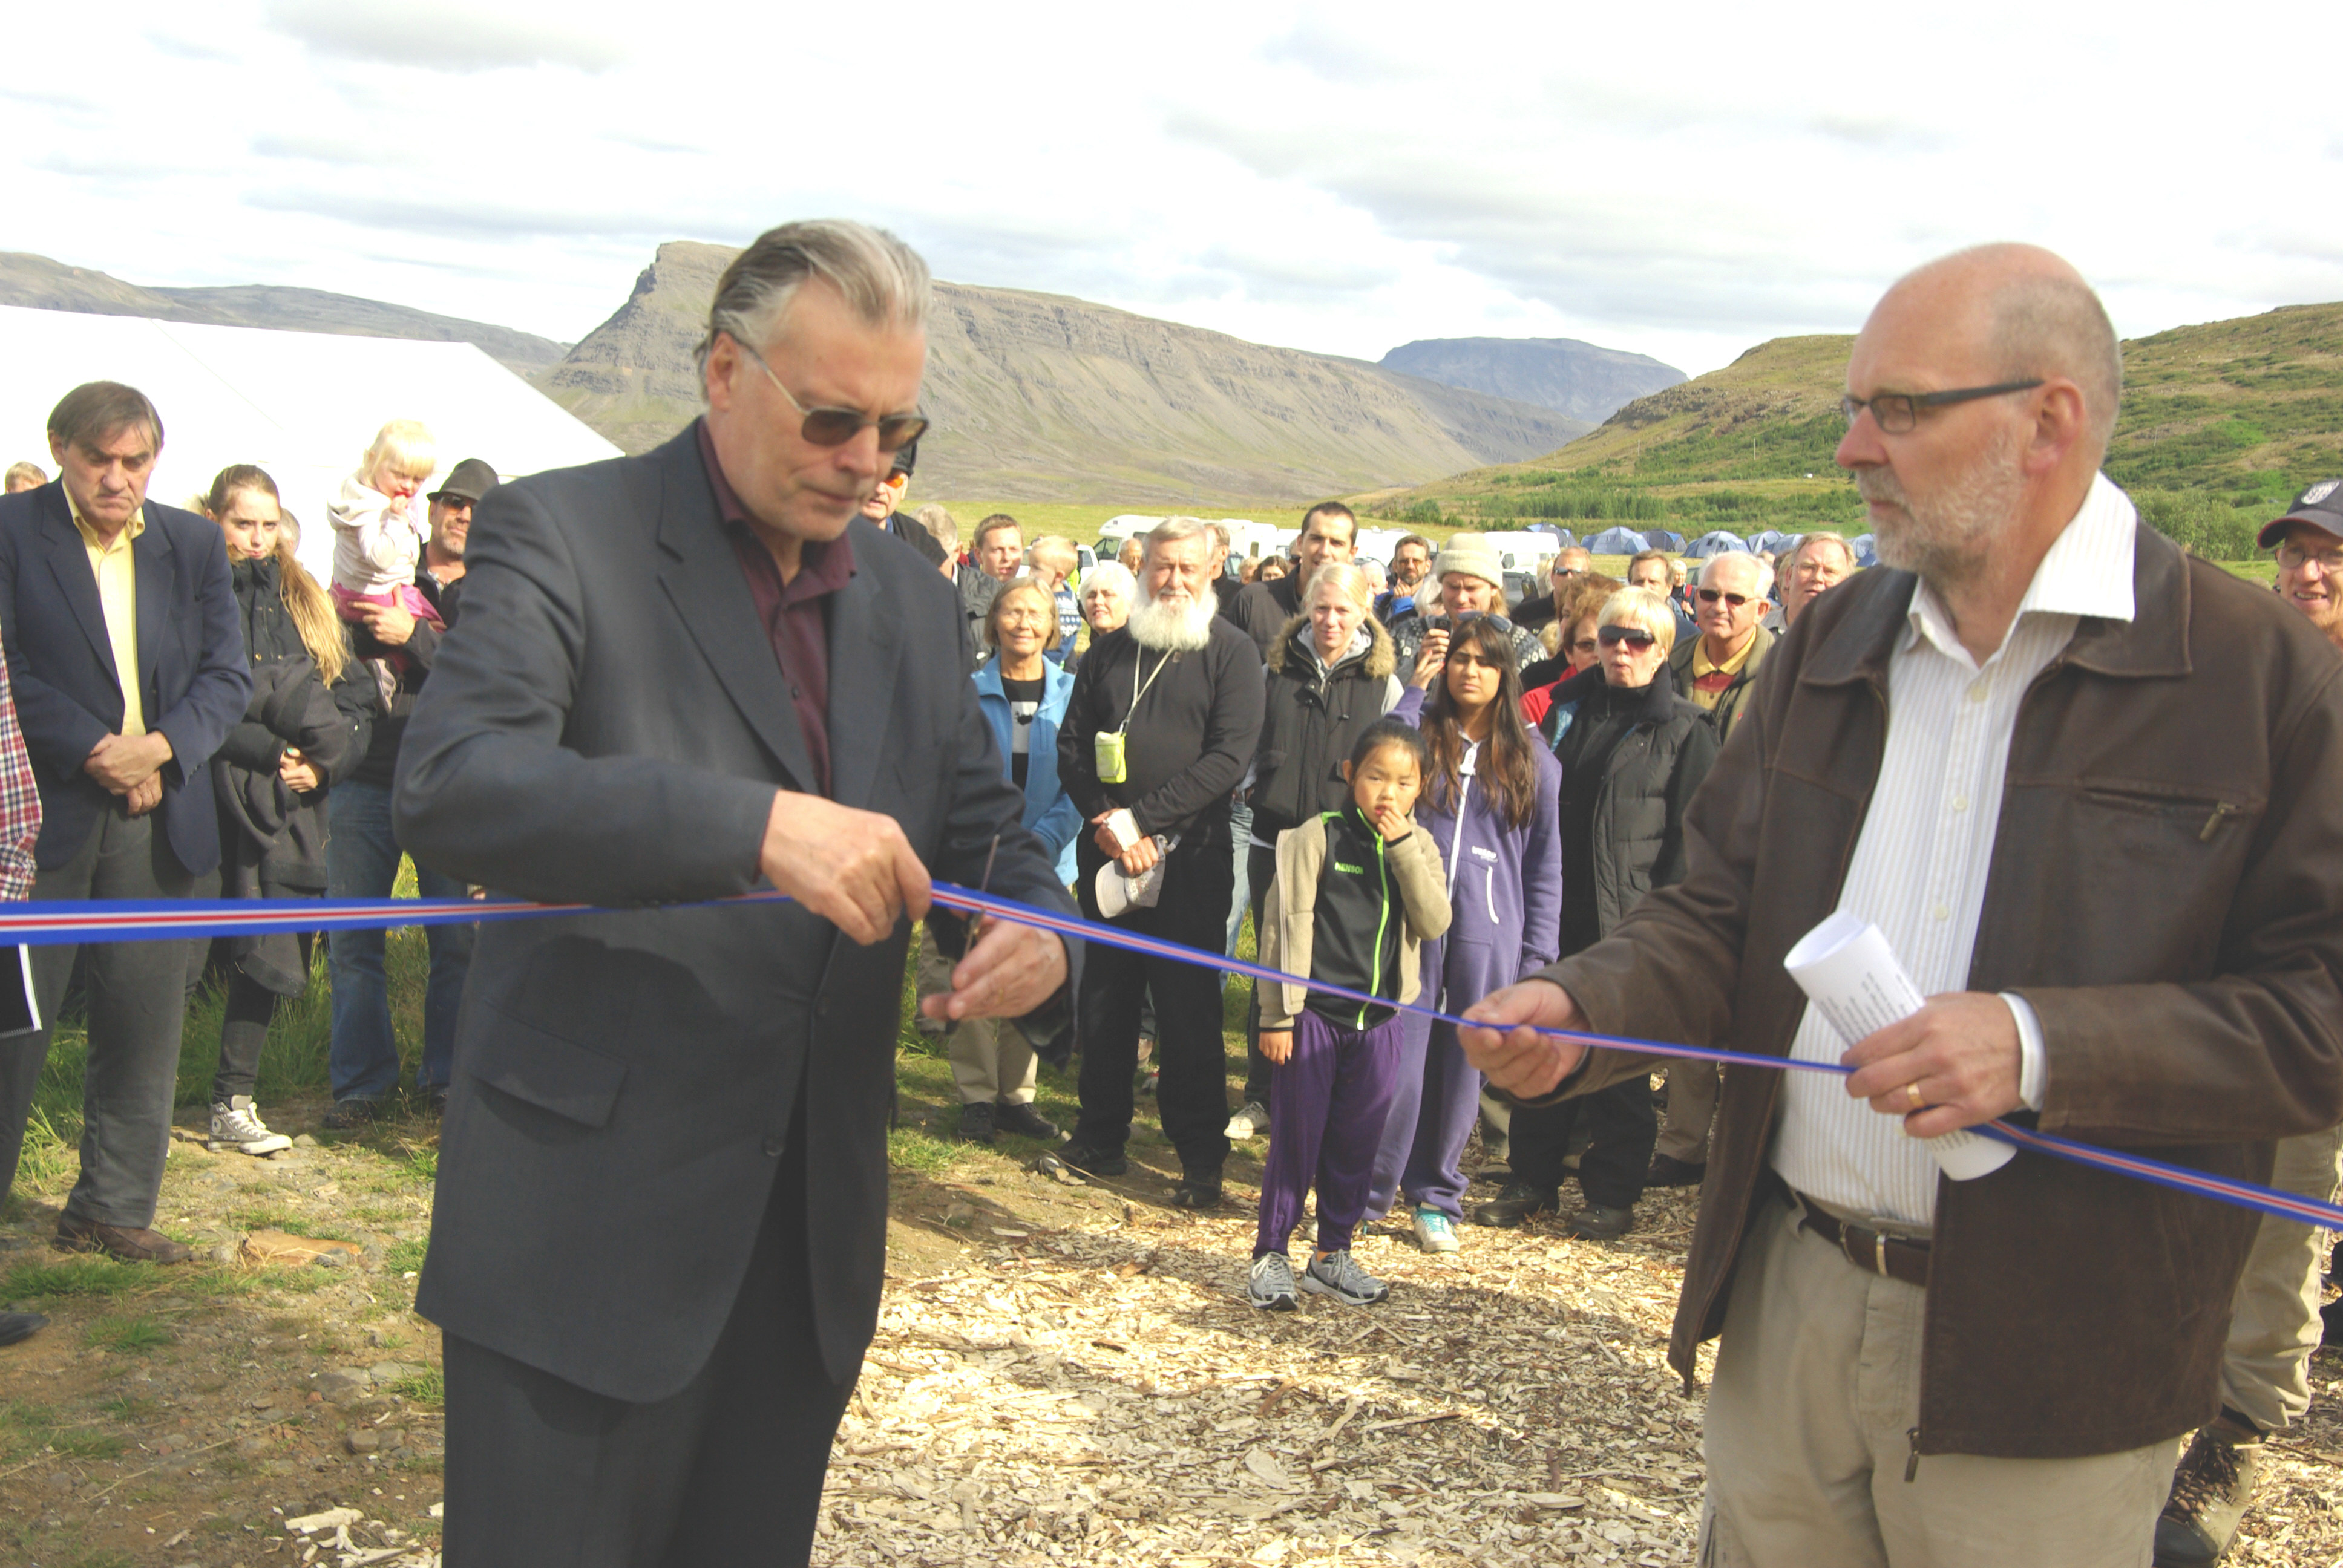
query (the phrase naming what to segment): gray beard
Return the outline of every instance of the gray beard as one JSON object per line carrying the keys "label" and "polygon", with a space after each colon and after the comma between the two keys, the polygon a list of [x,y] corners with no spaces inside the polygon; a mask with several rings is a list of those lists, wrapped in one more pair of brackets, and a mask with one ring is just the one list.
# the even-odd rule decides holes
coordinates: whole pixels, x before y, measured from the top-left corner
{"label": "gray beard", "polygon": [[1985,569],[1991,543],[2010,525],[2024,484],[2016,464],[2024,433],[2013,427],[1982,450],[1973,467],[1922,502],[1913,501],[1887,468],[1862,469],[1855,477],[1858,492],[1866,501],[1885,500],[1904,509],[1904,518],[1896,524],[1876,526],[1875,532],[1878,558],[1884,565],[1913,571],[1939,589],[1961,587],[1977,578]]}
{"label": "gray beard", "polygon": [[1218,608],[1216,598],[1208,598],[1180,604],[1154,598],[1132,609],[1125,628],[1141,646],[1161,652],[1201,651],[1208,646]]}

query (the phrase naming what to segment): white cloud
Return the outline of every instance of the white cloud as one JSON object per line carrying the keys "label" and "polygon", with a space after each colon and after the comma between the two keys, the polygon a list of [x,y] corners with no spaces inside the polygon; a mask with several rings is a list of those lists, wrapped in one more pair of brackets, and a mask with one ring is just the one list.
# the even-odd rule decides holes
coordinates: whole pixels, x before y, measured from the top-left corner
{"label": "white cloud", "polygon": [[550,0],[242,0],[191,11],[131,0],[102,73],[75,71],[82,22],[58,14],[16,20],[15,52],[56,66],[0,85],[0,151],[15,216],[7,244],[146,283],[281,282],[361,294],[575,339],[618,307],[659,238],[741,241],[782,217],[839,212],[888,223],[925,251],[943,277],[1079,296],[1263,340],[1369,357],[1414,337],[1569,336],[1709,369],[1771,335],[1854,328],[1887,280],[1933,254],[1986,238],[2029,238],[2063,250],[2099,283],[2126,333],[2343,296],[2343,251],[2319,220],[2339,149],[2317,94],[2221,88],[2269,80],[2274,38],[2291,60],[2325,59],[2343,30],[2331,4],[2274,0],[2251,26],[2161,28],[2133,7],[1989,0],[1955,25],[1906,13],[1814,5],[1620,9],[1202,4],[1167,11],[915,6],[882,30],[857,13],[773,12],[679,0],[656,9]]}

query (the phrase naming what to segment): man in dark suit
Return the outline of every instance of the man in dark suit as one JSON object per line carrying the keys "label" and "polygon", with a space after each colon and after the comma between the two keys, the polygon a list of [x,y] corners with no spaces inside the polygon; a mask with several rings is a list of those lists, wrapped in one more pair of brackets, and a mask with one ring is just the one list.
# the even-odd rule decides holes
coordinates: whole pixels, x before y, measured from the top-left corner
{"label": "man in dark suit", "polygon": [[[433,1231],[417,1307],[446,1330],[448,1567],[805,1562],[830,1442],[876,1321],[885,1257],[886,1139],[909,917],[924,915],[934,874],[1034,903],[1069,909],[977,708],[950,583],[858,514],[890,452],[919,434],[928,270],[900,241],[858,225],[820,221],[770,231],[738,257],[719,281],[702,351],[706,416],[654,453],[507,483],[488,498],[469,554],[466,605],[406,733],[395,799],[399,838],[421,859],[504,894],[620,906],[708,900],[771,883],[793,902],[632,911],[484,926],[469,976],[442,1136]],[[936,1017],[1024,1016],[1067,991],[1072,956],[1060,940],[1021,926],[990,925],[924,1010]]]}
{"label": "man in dark suit", "polygon": [[[142,900],[208,896],[216,891],[220,854],[209,760],[246,709],[250,686],[222,531],[206,518],[145,499],[163,437],[160,417],[142,393],[114,382],[91,382],[68,392],[49,416],[48,433],[60,479],[0,500],[0,614],[17,715],[42,800],[35,900]],[[90,951],[88,1046],[80,1173],[58,1222],[57,1245],[137,1261],[186,1262],[191,1249],[150,1229],[167,1149],[185,1004],[186,943],[164,941],[95,945]],[[0,1199],[12,1184],[48,1030],[0,1042]],[[52,945],[34,950],[35,983],[43,1019],[54,1018],[77,950]]]}

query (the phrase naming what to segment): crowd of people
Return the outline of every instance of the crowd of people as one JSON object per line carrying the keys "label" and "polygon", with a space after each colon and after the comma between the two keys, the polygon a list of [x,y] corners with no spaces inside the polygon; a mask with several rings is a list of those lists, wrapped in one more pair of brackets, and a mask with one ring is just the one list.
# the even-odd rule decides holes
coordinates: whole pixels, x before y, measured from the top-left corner
{"label": "crowd of people", "polygon": [[[447,1332],[450,1563],[551,1561],[542,1537],[637,1542],[628,1563],[768,1539],[738,1497],[779,1477],[788,1552],[801,1553],[825,1450],[876,1312],[894,974],[915,963],[920,1028],[945,1040],[965,1139],[1031,1138],[1048,1161],[1112,1181],[1147,1097],[1179,1163],[1174,1208],[1220,1209],[1233,1142],[1267,1137],[1246,1298],[1267,1312],[1389,1296],[1353,1249],[1360,1225],[1397,1214],[1426,1254],[1545,1215],[1587,1241],[1628,1235],[1649,1188],[1703,1189],[1672,1356],[1723,1333],[1708,1417],[1707,1562],[2212,1563],[2249,1503],[2265,1442],[2304,1412],[2323,1269],[2318,1232],[2027,1158],[1974,1183],[1940,1180],[1925,1140],[2006,1114],[2332,1201],[2343,1152],[2343,485],[2316,485],[2268,528],[2277,602],[2161,541],[2099,471],[2122,374],[2104,310],[2063,261],[2021,246],[1961,253],[1898,282],[1856,339],[1839,457],[1871,510],[1885,570],[1819,527],[1782,553],[1634,554],[1614,579],[1583,547],[1558,549],[1518,604],[1487,541],[1410,535],[1367,562],[1348,506],[1312,507],[1288,556],[1232,560],[1224,527],[1175,517],[1085,568],[1077,541],[904,503],[916,472],[926,269],[898,240],[852,224],[803,224],[766,235],[725,273],[700,350],[707,415],[647,457],[507,484],[477,457],[447,467],[423,426],[387,423],[329,506],[334,569],[316,582],[271,477],[237,464],[185,510],[146,496],[164,422],[136,389],[101,381],[68,392],[49,419],[55,477],[20,463],[0,504],[0,896],[55,900],[385,898],[408,854],[426,897],[507,893],[624,911],[494,927],[434,926],[417,1100],[445,1116],[439,1205],[419,1303]],[[191,1254],[154,1225],[192,961],[184,941],[80,949],[89,1035],[81,1164],[55,1244],[162,1264]],[[277,1002],[310,983],[308,942],[287,934],[229,942],[209,1137],[256,1156],[285,1146],[255,1100],[257,1061]],[[1931,1000],[1864,1041],[1839,1040],[1782,972],[1787,948],[1835,910],[1876,922]],[[378,930],[331,937],[333,1129],[385,1115],[401,1091]],[[930,875],[1083,916],[1139,943],[1084,942],[930,908]],[[1598,1032],[1839,1061],[1852,1080],[1665,1063],[1570,1037]],[[9,1185],[49,1033],[0,1039],[0,1195]],[[1280,982],[1249,987],[1244,1091],[1231,1109],[1221,971],[1249,926]],[[638,1264],[596,1271],[590,1232],[631,1212],[660,1234]],[[76,950],[43,947],[32,962],[38,1020],[55,1018]],[[656,910],[764,882],[795,901],[749,912]],[[1079,1112],[1062,1131],[1034,1104],[1043,1063],[1071,1074]],[[0,1313],[0,1343],[41,1324]]]}

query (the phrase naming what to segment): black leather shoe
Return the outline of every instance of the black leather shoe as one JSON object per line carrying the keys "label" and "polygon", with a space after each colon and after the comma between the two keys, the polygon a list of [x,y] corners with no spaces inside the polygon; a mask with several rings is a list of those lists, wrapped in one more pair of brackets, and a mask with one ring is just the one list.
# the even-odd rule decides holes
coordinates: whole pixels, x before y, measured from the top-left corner
{"label": "black leather shoe", "polygon": [[1684,1161],[1664,1154],[1656,1154],[1651,1162],[1644,1185],[1650,1189],[1699,1187],[1704,1180],[1706,1164]]}
{"label": "black leather shoe", "polygon": [[989,1102],[964,1102],[960,1108],[957,1136],[961,1140],[984,1144],[993,1143],[995,1135],[994,1106]]}
{"label": "black leather shoe", "polygon": [[334,1131],[349,1131],[366,1126],[388,1115],[389,1111],[382,1101],[369,1099],[347,1099],[337,1101],[322,1119],[322,1127]]}
{"label": "black leather shoe", "polygon": [[54,1243],[58,1251],[78,1252],[104,1252],[123,1261],[176,1264],[188,1262],[195,1257],[194,1250],[151,1229],[121,1228],[69,1215],[61,1217]]}
{"label": "black leather shoe", "polygon": [[1193,1211],[1217,1210],[1222,1203],[1222,1191],[1219,1171],[1207,1174],[1184,1174],[1172,1193],[1170,1201],[1174,1208]]}
{"label": "black leather shoe", "polygon": [[1511,1229],[1537,1215],[1551,1212],[1557,1207],[1558,1196],[1555,1190],[1535,1188],[1516,1180],[1505,1185],[1493,1200],[1479,1206],[1473,1215],[1475,1224]]}
{"label": "black leather shoe", "polygon": [[0,1312],[0,1346],[12,1345],[28,1338],[47,1325],[49,1320],[36,1312]]}
{"label": "black leather shoe", "polygon": [[997,1102],[991,1109],[993,1124],[998,1131],[1014,1135],[1054,1141],[1061,1136],[1058,1126],[1044,1117],[1029,1102]]}
{"label": "black leather shoe", "polygon": [[1063,1146],[1056,1151],[1056,1157],[1064,1164],[1087,1174],[1110,1177],[1125,1175],[1128,1170],[1128,1161],[1121,1151],[1104,1151],[1076,1141]]}
{"label": "black leather shoe", "polygon": [[1620,1239],[1634,1228],[1634,1212],[1632,1207],[1615,1207],[1589,1203],[1585,1208],[1571,1216],[1564,1224],[1569,1234],[1584,1239],[1607,1241]]}

